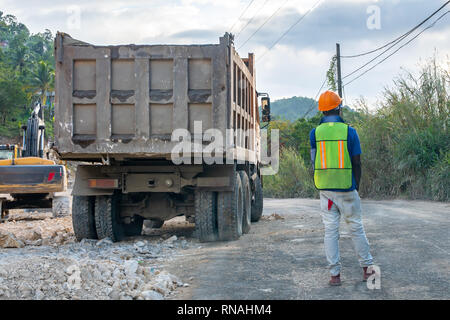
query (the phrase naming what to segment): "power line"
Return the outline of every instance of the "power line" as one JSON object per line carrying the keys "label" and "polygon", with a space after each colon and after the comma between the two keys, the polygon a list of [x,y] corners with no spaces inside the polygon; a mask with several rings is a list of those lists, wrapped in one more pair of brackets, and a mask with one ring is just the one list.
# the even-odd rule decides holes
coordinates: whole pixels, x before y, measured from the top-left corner
{"label": "power line", "polygon": [[346,55],[348,56],[341,55],[341,58],[353,58],[362,56],[370,54],[380,50],[396,42],[398,42],[402,40],[413,32],[425,23],[435,15],[446,6],[450,3],[450,0],[443,5],[424,20],[413,28],[407,32],[397,38],[386,44],[380,47],[370,51],[364,53],[353,55]]}
{"label": "power line", "polygon": [[428,29],[432,28],[439,20],[449,13],[450,13],[450,10],[449,10],[436,19],[432,24],[425,28],[419,33],[412,38],[407,42],[398,48],[393,52],[380,61],[376,64],[358,76],[348,82],[343,86],[345,86],[349,84],[358,79],[368,72],[370,71],[383,62],[407,45]]}
{"label": "power line", "polygon": [[[299,118],[303,118],[311,112],[316,105],[316,100],[328,79],[326,76],[320,88],[317,92],[313,100],[311,108],[307,110],[307,112],[303,114],[303,116]],[[295,145],[296,140],[291,137],[291,136],[284,133],[282,129],[279,129],[279,131],[284,137],[289,138],[287,139],[291,141],[293,140]]]}
{"label": "power line", "polygon": [[323,1],[322,0],[318,0],[308,11],[304,14],[293,24],[274,42],[273,41],[272,45],[257,59],[260,60],[280,41],[297,25],[311,12],[312,12],[319,3]]}
{"label": "power line", "polygon": [[266,0],[263,4],[255,13],[249,20],[241,30],[236,34],[235,39],[237,39],[242,32],[253,20],[258,13],[265,7],[269,0]]}
{"label": "power line", "polygon": [[326,84],[328,78],[326,76],[320,88],[317,92],[313,100],[312,106],[308,110],[302,117],[303,118],[311,112],[315,106],[315,102],[317,101],[317,97],[318,97],[321,91],[325,85],[325,82]]}
{"label": "power line", "polygon": [[[409,34],[404,35],[401,39],[396,41],[396,42],[391,45],[381,53],[376,56],[366,63],[353,71],[342,78],[343,79],[347,78],[365,67],[374,61],[392,48],[403,40],[409,35],[412,33],[407,33]],[[449,3],[450,3],[450,0],[445,4],[445,5],[438,9],[438,11],[442,9],[443,7]],[[431,15],[433,15],[437,12],[436,10],[436,12]]]}
{"label": "power line", "polygon": [[255,0],[251,0],[249,4],[247,6],[243,11],[239,17],[234,23],[230,29],[229,30],[231,33],[234,28],[236,24],[237,24],[247,11],[254,1]]}
{"label": "power line", "polygon": [[244,43],[237,49],[239,50],[251,39],[252,39],[254,35],[266,25],[268,21],[270,21],[281,9],[281,8],[285,6],[285,4],[290,0],[286,0],[275,12],[258,27],[256,31],[253,32],[251,36],[244,41]]}

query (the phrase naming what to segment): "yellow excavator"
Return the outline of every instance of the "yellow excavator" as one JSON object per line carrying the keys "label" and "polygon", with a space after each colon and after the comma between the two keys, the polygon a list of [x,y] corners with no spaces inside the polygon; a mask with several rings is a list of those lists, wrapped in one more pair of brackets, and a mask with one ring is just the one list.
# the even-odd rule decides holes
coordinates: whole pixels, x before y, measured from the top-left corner
{"label": "yellow excavator", "polygon": [[64,192],[67,187],[67,179],[65,166],[57,164],[55,161],[44,158],[45,135],[45,124],[43,120],[43,110],[38,103],[33,111],[26,125],[22,126],[23,134],[23,142],[21,147],[14,145],[0,145],[0,211],[1,213],[0,222],[7,220],[9,211],[13,209],[23,209],[52,208],[56,192]]}

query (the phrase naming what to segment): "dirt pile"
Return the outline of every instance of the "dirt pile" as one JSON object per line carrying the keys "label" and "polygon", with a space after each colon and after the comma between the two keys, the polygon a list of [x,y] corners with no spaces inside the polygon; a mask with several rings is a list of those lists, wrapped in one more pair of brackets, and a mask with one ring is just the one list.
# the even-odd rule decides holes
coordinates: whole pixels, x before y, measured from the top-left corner
{"label": "dirt pile", "polygon": [[0,224],[0,299],[84,299],[159,300],[172,296],[177,287],[189,285],[164,270],[164,264],[169,262],[175,255],[179,255],[180,251],[192,246],[192,242],[186,241],[184,237],[172,236],[168,238],[159,236],[131,238],[119,243],[114,243],[108,239],[75,241],[70,215],[54,219],[49,211],[19,211],[11,213],[10,221]]}
{"label": "dirt pile", "polygon": [[[43,245],[56,245],[75,242],[75,238],[73,232],[71,216],[67,216],[59,218],[52,218],[52,212],[46,212],[17,210],[17,213],[11,213],[8,222],[0,224],[0,235],[3,234],[11,236],[15,238],[20,242],[26,245],[38,246]],[[1,240],[3,238],[0,236],[0,247],[5,248],[15,248],[22,247],[19,245],[9,245]]]}

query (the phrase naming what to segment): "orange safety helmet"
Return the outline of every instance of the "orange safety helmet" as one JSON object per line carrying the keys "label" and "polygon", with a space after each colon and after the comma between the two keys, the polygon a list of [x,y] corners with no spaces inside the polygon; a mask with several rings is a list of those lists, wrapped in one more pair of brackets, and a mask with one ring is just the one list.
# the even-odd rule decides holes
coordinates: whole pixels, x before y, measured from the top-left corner
{"label": "orange safety helmet", "polygon": [[318,108],[321,112],[333,110],[341,104],[343,100],[341,98],[337,93],[328,90],[321,94],[321,95],[318,102]]}

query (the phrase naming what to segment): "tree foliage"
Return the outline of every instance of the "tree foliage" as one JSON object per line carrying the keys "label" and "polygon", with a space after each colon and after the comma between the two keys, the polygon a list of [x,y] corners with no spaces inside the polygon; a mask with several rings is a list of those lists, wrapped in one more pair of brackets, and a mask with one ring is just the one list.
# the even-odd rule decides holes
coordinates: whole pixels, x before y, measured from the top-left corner
{"label": "tree foliage", "polygon": [[0,135],[14,137],[20,135],[20,127],[27,119],[35,102],[40,101],[43,105],[47,104],[46,121],[50,124],[46,127],[51,129],[50,116],[53,107],[51,101],[47,101],[47,97],[53,92],[54,79],[53,36],[49,29],[42,33],[31,34],[26,26],[18,21],[14,15],[6,15],[0,11],[0,125]]}

